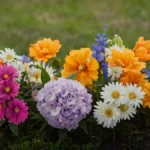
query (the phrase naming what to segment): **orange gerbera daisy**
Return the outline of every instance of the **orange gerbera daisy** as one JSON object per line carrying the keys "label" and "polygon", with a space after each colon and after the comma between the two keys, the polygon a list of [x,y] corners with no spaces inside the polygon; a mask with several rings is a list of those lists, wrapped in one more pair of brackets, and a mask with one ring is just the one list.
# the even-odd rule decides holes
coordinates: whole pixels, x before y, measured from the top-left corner
{"label": "orange gerbera daisy", "polygon": [[146,64],[144,62],[140,62],[138,61],[138,57],[136,57],[134,56],[134,52],[125,48],[123,48],[125,49],[121,52],[117,50],[112,50],[112,56],[108,57],[107,60],[109,62],[109,66],[118,66],[122,67],[122,68],[124,72],[128,72],[130,69],[138,71],[141,71],[144,67],[145,69]]}
{"label": "orange gerbera daisy", "polygon": [[150,109],[150,84],[148,81],[145,85],[144,83],[143,90],[146,94],[144,98],[142,99],[143,101],[143,107],[144,107],[148,106]]}
{"label": "orange gerbera daisy", "polygon": [[34,59],[38,61],[42,61],[46,62],[51,58],[56,56],[56,53],[58,53],[60,48],[61,48],[61,45],[58,40],[54,40],[53,42],[50,38],[45,38],[42,40],[37,41],[37,43],[33,44],[32,43],[29,49],[29,55],[30,57],[34,57]]}
{"label": "orange gerbera daisy", "polygon": [[120,83],[121,81],[124,85],[128,84],[126,83],[137,84],[137,86],[143,86],[146,82],[147,81],[143,78],[145,78],[145,74],[142,74],[141,72],[133,70],[132,70],[128,71],[128,72],[123,74],[120,79]]}
{"label": "orange gerbera daisy", "polygon": [[1,59],[0,61],[0,66],[5,64],[3,62]]}
{"label": "orange gerbera daisy", "polygon": [[79,50],[74,50],[70,51],[69,55],[65,58],[65,61],[64,68],[61,73],[63,77],[67,77],[76,72],[77,74],[75,78],[76,80],[80,81],[83,85],[87,85],[92,84],[92,81],[98,79],[98,71],[99,65],[96,59],[92,57],[92,53],[90,49],[88,48],[82,48]]}
{"label": "orange gerbera daisy", "polygon": [[137,57],[139,57],[139,60],[144,61],[146,61],[150,60],[150,40],[146,40],[146,42],[143,37],[140,37],[138,41],[137,41],[135,46],[133,50],[134,50],[136,58]]}

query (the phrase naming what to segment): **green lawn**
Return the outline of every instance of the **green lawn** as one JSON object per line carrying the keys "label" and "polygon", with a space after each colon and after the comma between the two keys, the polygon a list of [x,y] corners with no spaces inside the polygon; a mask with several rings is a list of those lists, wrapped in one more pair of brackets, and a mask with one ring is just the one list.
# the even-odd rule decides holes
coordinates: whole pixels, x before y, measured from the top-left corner
{"label": "green lawn", "polygon": [[28,55],[28,48],[30,44],[36,41],[45,37],[49,37],[53,39],[59,39],[63,46],[62,46],[60,54],[63,55],[67,54],[68,51],[72,49],[77,49],[81,47],[91,47],[91,45],[94,41],[95,35],[96,33],[100,33],[105,24],[109,24],[109,34],[111,38],[115,33],[120,35],[123,39],[126,45],[132,47],[137,40],[139,36],[143,36],[147,39],[150,38],[150,10],[149,8],[150,4],[150,0],[84,0],[0,0],[0,49],[7,47],[13,48],[20,54],[24,53]]}

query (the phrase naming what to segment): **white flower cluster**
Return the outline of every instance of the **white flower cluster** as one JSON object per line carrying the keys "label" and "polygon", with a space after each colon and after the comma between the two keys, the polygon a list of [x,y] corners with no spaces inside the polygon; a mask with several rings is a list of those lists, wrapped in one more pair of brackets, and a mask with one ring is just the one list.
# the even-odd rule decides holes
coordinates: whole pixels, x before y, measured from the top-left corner
{"label": "white flower cluster", "polygon": [[45,69],[49,75],[52,80],[54,76],[54,72],[55,70],[50,66],[51,67],[45,65],[44,61],[41,65],[41,62],[35,62],[34,60],[34,62],[30,60],[30,58],[24,55],[22,56],[16,55],[15,51],[13,50],[15,49],[5,48],[4,50],[0,50],[0,60],[2,60],[5,64],[10,65],[17,69],[19,72],[19,76],[17,80],[20,81],[22,76],[22,73],[25,72],[27,73],[28,79],[31,83],[39,83],[43,82],[41,80],[41,69],[36,68],[36,65],[38,65],[44,68],[45,68]]}
{"label": "white flower cluster", "polygon": [[118,122],[120,122],[120,120],[128,120],[136,114],[136,109],[139,108],[142,103],[142,99],[144,98],[145,93],[143,92],[141,87],[137,87],[136,83],[135,85],[129,84],[125,86],[124,87],[121,83],[115,82],[117,83],[110,83],[104,87],[102,88],[102,92],[100,92],[101,98],[105,101],[99,101],[95,106],[94,112],[94,116],[97,120],[98,124],[102,124],[104,126],[102,127],[111,128],[115,127]]}

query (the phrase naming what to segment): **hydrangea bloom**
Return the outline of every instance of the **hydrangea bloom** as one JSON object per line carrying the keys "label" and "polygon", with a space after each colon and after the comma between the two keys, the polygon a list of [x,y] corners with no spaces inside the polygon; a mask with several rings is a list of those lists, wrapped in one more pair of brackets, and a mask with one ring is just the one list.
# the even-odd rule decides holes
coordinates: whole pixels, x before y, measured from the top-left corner
{"label": "hydrangea bloom", "polygon": [[17,69],[16,69],[12,66],[2,65],[4,66],[0,66],[0,80],[6,81],[7,80],[12,80],[17,77],[18,77],[19,74],[18,73]]}
{"label": "hydrangea bloom", "polygon": [[81,120],[86,117],[86,116],[91,110],[91,101],[92,103],[91,95],[87,93],[87,89],[78,82],[62,78],[57,79],[59,80],[53,80],[47,83],[38,93],[36,98],[37,102],[37,107],[40,112],[50,125],[51,125],[56,128],[64,129],[68,129],[69,130],[77,128],[80,121]]}
{"label": "hydrangea bloom", "polygon": [[24,101],[17,99],[12,99],[14,100],[10,101],[6,110],[6,117],[8,120],[8,122],[13,123],[17,125],[18,125],[23,122],[25,121],[25,120],[28,116],[28,108],[24,102]]}

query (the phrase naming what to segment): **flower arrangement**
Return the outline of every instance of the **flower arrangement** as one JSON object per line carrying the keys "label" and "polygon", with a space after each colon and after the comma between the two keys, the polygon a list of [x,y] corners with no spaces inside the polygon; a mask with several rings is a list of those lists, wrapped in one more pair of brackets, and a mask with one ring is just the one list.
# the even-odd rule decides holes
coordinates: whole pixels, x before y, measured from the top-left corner
{"label": "flower arrangement", "polygon": [[[0,51],[0,126],[3,128],[9,124],[10,129],[14,134],[18,135],[18,126],[23,126],[23,124],[30,124],[37,119],[37,123],[34,124],[37,129],[41,131],[45,128],[57,129],[59,138],[63,132],[63,135],[68,134],[74,136],[75,132],[78,133],[79,128],[85,132],[88,139],[91,143],[91,139],[97,141],[99,136],[96,132],[103,132],[108,134],[112,133],[112,135],[107,137],[109,139],[113,138],[115,142],[115,132],[122,132],[122,128],[128,123],[135,123],[137,116],[140,117],[146,116],[146,120],[148,120],[146,113],[148,114],[150,106],[150,73],[149,69],[150,51],[150,40],[145,40],[141,36],[133,48],[129,49],[123,44],[123,40],[116,34],[112,39],[108,39],[106,32],[98,34],[92,48],[81,48],[77,50],[71,50],[64,61],[56,57],[57,54],[62,46],[58,40],[53,40],[49,38],[45,38],[36,42],[35,44],[31,44],[29,48],[29,57],[17,55],[13,49],[7,48]],[[96,148],[100,147],[106,141],[101,138]],[[138,131],[140,126],[133,128]],[[43,124],[41,128],[38,124],[39,122]],[[148,124],[146,131],[149,131]],[[128,129],[133,131],[132,127]]]}

